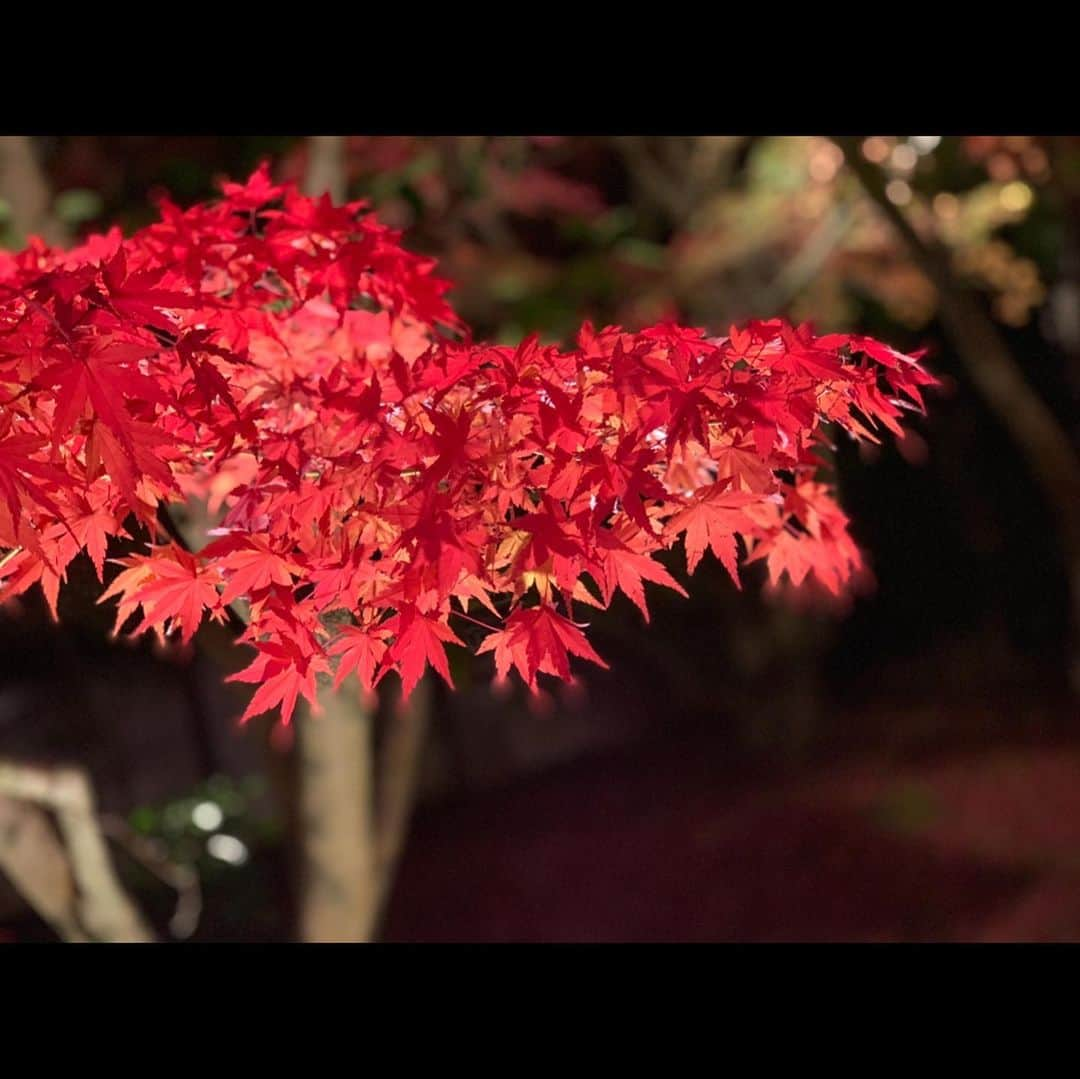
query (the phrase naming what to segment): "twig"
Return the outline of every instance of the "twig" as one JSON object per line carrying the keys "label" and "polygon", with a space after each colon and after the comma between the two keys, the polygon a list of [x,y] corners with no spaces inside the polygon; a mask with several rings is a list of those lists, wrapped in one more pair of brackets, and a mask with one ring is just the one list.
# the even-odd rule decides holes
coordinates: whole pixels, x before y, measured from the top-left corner
{"label": "twig", "polygon": [[614,141],[632,166],[632,174],[649,198],[674,221],[683,221],[688,210],[686,192],[677,182],[673,181],[649,152],[641,138],[634,136],[617,136]]}
{"label": "twig", "polygon": [[175,862],[168,858],[161,843],[134,831],[122,818],[107,814],[100,819],[104,834],[118,844],[129,856],[150,873],[177,892],[177,904],[169,923],[170,931],[175,938],[186,939],[195,932],[202,912],[202,897],[199,876],[194,866]]}
{"label": "twig", "polygon": [[5,553],[0,559],[0,571],[12,560],[17,556],[22,553],[23,549],[21,546],[16,546]]}
{"label": "twig", "polygon": [[782,271],[765,291],[760,306],[763,311],[778,311],[786,307],[817,274],[852,225],[854,215],[850,206],[840,203],[832,207],[829,213],[819,223],[798,253],[787,263]]}

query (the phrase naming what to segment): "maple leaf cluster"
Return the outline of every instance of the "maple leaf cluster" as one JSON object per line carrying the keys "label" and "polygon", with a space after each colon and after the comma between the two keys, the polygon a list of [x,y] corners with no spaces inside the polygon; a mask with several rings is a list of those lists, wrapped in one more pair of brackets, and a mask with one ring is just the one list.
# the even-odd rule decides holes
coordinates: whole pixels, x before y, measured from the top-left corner
{"label": "maple leaf cluster", "polygon": [[[493,652],[498,679],[514,668],[534,691],[541,673],[569,679],[571,655],[603,665],[574,616],[574,604],[606,607],[620,590],[648,617],[644,581],[686,592],[654,556],[682,540],[690,574],[709,549],[738,583],[740,561],[765,560],[771,580],[814,578],[838,593],[861,563],[817,456],[828,423],[873,441],[881,427],[897,432],[903,408],[923,409],[921,389],[935,381],[913,358],[863,336],[816,336],[778,321],[756,322],[723,338],[667,323],[636,333],[584,326],[573,349],[544,346],[534,336],[515,348],[474,342],[449,305],[433,260],[408,252],[362,201],[339,206],[273,183],[265,165],[244,184],[226,183],[220,200],[183,210],[162,199],[159,220],[124,240],[117,229],[66,252],[37,241],[0,261],[0,599],[40,584],[53,612],[71,560],[85,550],[102,582],[110,537],[136,543],[101,598],[118,600],[116,628],[190,641],[205,617],[221,621],[238,605],[256,659],[237,679],[258,684],[244,718],[277,708],[287,723],[301,695],[317,710],[317,676],[357,677],[367,693],[394,671],[409,694],[428,664],[450,682],[446,644],[462,642],[453,626],[483,626],[478,652]],[[201,499],[218,518],[201,550],[178,543],[162,512]]]}

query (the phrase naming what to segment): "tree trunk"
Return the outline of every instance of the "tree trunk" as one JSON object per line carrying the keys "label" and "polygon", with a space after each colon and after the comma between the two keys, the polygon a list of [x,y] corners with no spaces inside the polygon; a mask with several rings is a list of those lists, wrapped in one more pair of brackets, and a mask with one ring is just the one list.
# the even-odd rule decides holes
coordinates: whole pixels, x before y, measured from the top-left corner
{"label": "tree trunk", "polygon": [[325,714],[314,718],[303,708],[298,718],[297,740],[302,858],[300,933],[304,942],[360,942],[370,940],[378,894],[373,817],[372,716],[358,701],[351,685],[336,693],[328,687],[319,696]]}
{"label": "tree trunk", "polygon": [[[324,714],[316,719],[303,709],[297,721],[301,862],[300,935],[307,942],[359,942],[372,940],[384,909],[410,817],[428,713],[428,687],[423,681],[407,706],[389,718],[377,759],[374,746],[374,716],[348,682],[338,694],[326,687],[319,694]],[[328,191],[337,203],[346,197],[345,141],[343,136],[311,136],[305,190],[314,197]]]}
{"label": "tree trunk", "polygon": [[[376,893],[375,855],[373,850],[371,716],[352,692],[336,693],[324,686],[318,698],[325,711],[321,717],[312,717],[306,708],[299,710],[297,731],[300,843],[301,847],[300,936],[306,942],[357,942],[369,940]],[[345,191],[344,140],[341,136],[311,136],[308,141],[308,164],[303,187],[313,197],[329,192],[336,202],[342,200]]]}
{"label": "tree trunk", "polygon": [[13,231],[17,242],[21,243],[31,234],[40,235],[48,244],[59,245],[66,243],[69,237],[63,225],[51,212],[51,197],[47,181],[38,162],[32,140],[27,136],[0,136],[0,189],[11,208]]}

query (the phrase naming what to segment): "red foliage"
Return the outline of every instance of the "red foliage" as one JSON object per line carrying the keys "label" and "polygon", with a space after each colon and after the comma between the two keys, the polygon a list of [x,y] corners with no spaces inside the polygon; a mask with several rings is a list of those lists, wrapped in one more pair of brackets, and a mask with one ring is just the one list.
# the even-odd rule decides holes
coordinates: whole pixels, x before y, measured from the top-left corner
{"label": "red foliage", "polygon": [[[85,549],[101,576],[109,537],[150,535],[101,598],[119,597],[117,630],[142,613],[132,632],[192,637],[205,614],[222,621],[231,602],[245,599],[249,625],[242,638],[258,655],[239,679],[260,683],[244,718],[278,706],[287,722],[299,694],[313,701],[318,673],[356,674],[367,691],[395,671],[409,691],[429,663],[449,682],[445,643],[459,641],[449,620],[482,614],[500,677],[513,665],[534,690],[538,672],[569,678],[569,654],[601,663],[575,620],[573,601],[604,607],[620,589],[647,615],[643,580],[683,589],[651,556],[684,538],[689,572],[710,548],[738,583],[739,559],[766,559],[771,580],[815,578],[836,593],[861,563],[814,453],[827,422],[867,440],[879,424],[897,432],[902,407],[922,409],[920,388],[935,382],[914,359],[867,338],[815,335],[779,321],[757,322],[724,338],[666,323],[635,334],[583,326],[575,348],[544,347],[533,337],[512,349],[452,338],[462,331],[431,260],[412,254],[358,202],[339,207],[272,182],[265,166],[243,184],[225,184],[222,200],[183,211],[163,199],[158,222],[124,240],[116,229],[66,253],[34,241],[19,254],[0,256],[0,535],[4,599],[40,582],[55,615],[58,589],[74,556]],[[199,498],[224,515],[210,545],[190,554],[170,539],[158,519],[162,507]]]}

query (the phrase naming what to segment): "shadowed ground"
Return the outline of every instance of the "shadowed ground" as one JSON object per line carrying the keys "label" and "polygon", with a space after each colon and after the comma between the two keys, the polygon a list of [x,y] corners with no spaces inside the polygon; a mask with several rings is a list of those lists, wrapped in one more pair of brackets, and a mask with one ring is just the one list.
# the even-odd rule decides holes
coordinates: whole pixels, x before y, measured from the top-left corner
{"label": "shadowed ground", "polygon": [[505,789],[426,809],[419,815],[394,894],[386,937],[402,941],[795,941],[1048,940],[1080,939],[1080,752],[1076,748],[996,750],[901,767],[867,760],[795,783],[755,776],[722,776],[704,740],[688,739],[660,754],[648,749],[587,761]]}

